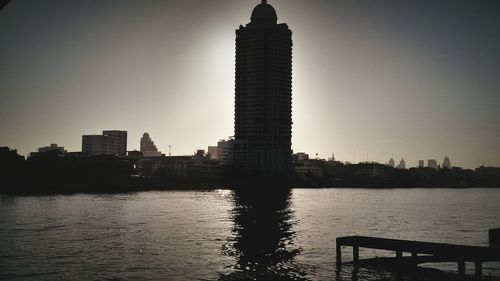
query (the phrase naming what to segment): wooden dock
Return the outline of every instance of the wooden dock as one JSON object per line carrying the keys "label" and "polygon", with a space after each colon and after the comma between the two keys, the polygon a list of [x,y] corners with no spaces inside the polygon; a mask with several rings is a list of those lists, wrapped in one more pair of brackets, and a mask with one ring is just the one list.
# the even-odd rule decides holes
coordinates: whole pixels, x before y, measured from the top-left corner
{"label": "wooden dock", "polygon": [[[359,255],[359,248],[367,248],[392,251],[395,251],[395,257],[390,259],[386,258],[380,259],[386,263],[391,262],[396,264],[417,265],[421,263],[440,262],[457,262],[459,279],[465,277],[465,262],[473,262],[475,266],[475,275],[480,280],[482,276],[482,263],[490,261],[500,261],[500,249],[498,248],[460,245],[440,243],[423,242],[406,240],[391,239],[360,236],[348,236],[346,237],[340,237],[336,239],[336,251],[337,265],[342,265],[342,246],[349,246],[353,248],[353,262],[356,266],[360,262]],[[403,253],[411,253],[410,257],[403,257]],[[378,259],[370,259],[373,261]]]}

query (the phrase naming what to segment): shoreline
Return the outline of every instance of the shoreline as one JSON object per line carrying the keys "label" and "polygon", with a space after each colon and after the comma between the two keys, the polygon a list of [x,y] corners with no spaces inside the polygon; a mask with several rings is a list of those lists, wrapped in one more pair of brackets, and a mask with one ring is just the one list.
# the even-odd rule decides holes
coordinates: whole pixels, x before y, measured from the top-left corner
{"label": "shoreline", "polygon": [[124,194],[155,191],[202,191],[225,190],[243,190],[247,191],[252,190],[283,190],[304,189],[369,189],[376,190],[399,189],[493,189],[500,188],[500,186],[493,187],[483,186],[457,187],[422,187],[400,186],[389,187],[387,186],[374,186],[370,187],[364,186],[318,186],[296,185],[292,185],[288,187],[278,187],[274,189],[272,185],[267,185],[268,188],[259,187],[253,188],[249,185],[245,187],[236,187],[225,184],[177,184],[173,185],[141,187],[137,186],[133,187],[104,187],[101,185],[91,187],[77,186],[71,185],[53,186],[46,188],[49,186],[42,186],[30,187],[20,191],[16,188],[8,188],[8,190],[0,190],[0,196],[39,196],[62,195],[87,194]]}

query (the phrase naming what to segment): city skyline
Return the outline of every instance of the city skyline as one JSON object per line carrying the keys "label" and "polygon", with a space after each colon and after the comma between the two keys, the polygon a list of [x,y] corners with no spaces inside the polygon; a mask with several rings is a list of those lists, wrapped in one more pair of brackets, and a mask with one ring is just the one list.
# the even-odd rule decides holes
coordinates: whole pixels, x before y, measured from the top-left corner
{"label": "city skyline", "polygon": [[[25,155],[43,145],[57,143],[72,151],[79,151],[81,135],[108,129],[128,130],[131,141],[128,150],[139,149],[139,139],[145,131],[153,134],[159,151],[167,151],[170,144],[174,154],[190,154],[196,149],[216,144],[218,140],[233,135],[234,55],[234,31],[238,25],[249,21],[249,11],[261,1],[216,1],[205,3],[199,1],[134,3],[125,1],[100,3],[92,2],[62,5],[56,1],[40,3],[26,1],[10,3],[0,13],[0,36],[7,44],[0,46],[0,60],[5,62],[0,68],[0,144],[15,148]],[[449,12],[447,5],[424,2],[411,7],[383,1],[380,5],[365,3],[282,1],[268,1],[279,10],[279,22],[286,22],[294,32],[293,89],[293,127],[292,150],[326,158],[334,152],[338,160],[355,162],[370,160],[384,163],[391,157],[399,161],[402,156],[411,167],[421,159],[441,159],[446,155],[450,156],[454,165],[473,168],[483,164],[500,167],[500,119],[497,74],[500,64],[498,51],[500,23],[495,17],[495,2],[478,3],[457,2]],[[390,17],[383,17],[385,8],[391,11]]]}

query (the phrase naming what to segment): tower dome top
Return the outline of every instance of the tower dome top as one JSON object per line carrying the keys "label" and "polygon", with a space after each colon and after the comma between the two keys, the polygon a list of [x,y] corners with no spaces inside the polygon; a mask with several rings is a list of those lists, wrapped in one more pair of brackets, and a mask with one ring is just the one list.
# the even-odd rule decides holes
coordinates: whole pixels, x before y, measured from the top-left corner
{"label": "tower dome top", "polygon": [[267,0],[262,0],[261,4],[258,5],[253,9],[251,17],[251,23],[266,24],[276,24],[277,20],[277,15],[276,11],[271,5],[267,4]]}

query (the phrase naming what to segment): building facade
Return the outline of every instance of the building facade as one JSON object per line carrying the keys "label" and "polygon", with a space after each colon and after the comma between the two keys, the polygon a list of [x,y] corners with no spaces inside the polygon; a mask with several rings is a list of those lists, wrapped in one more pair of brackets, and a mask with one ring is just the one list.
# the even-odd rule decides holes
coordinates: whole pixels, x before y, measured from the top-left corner
{"label": "building facade", "polygon": [[216,146],[208,146],[207,153],[207,154],[211,160],[218,160],[218,147]]}
{"label": "building facade", "polygon": [[104,130],[102,135],[82,135],[82,152],[88,155],[107,155],[126,156],[127,152],[127,131],[109,130],[105,131]]}
{"label": "building facade", "polygon": [[428,159],[427,164],[428,167],[434,169],[438,169],[438,165],[437,160],[433,159]]}
{"label": "building facade", "polygon": [[148,133],[144,133],[140,141],[140,150],[143,154],[144,157],[158,157],[162,155],[160,151],[159,152],[156,146],[150,137]]}
{"label": "building facade", "polygon": [[279,175],[289,176],[292,171],[292,152],[291,147],[292,125],[292,32],[285,23],[278,24],[276,11],[266,0],[255,7],[251,16],[251,22],[244,26],[240,25],[236,33],[235,115],[235,134],[233,164],[252,174],[261,175]]}
{"label": "building facade", "polygon": [[217,147],[217,159],[222,163],[220,164],[226,165],[232,163],[234,156],[233,158],[234,150],[234,139],[229,138],[231,139],[227,140],[219,140]]}
{"label": "building facade", "polygon": [[451,169],[451,164],[450,160],[448,156],[445,156],[442,163],[442,168],[445,169]]}
{"label": "building facade", "polygon": [[115,130],[105,130],[102,134],[109,137],[109,144],[108,153],[113,155],[122,156],[126,156],[127,150],[127,131]]}

